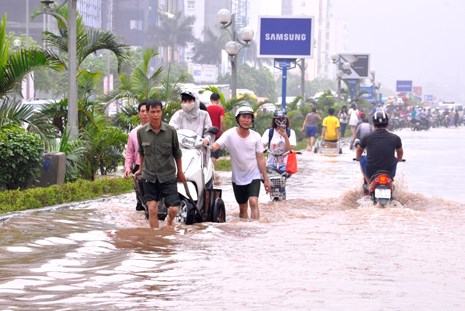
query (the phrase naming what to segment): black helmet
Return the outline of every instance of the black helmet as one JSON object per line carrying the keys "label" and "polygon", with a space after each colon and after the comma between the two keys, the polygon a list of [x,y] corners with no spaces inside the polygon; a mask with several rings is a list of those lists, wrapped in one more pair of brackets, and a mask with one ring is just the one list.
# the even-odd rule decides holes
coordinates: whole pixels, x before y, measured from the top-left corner
{"label": "black helmet", "polygon": [[381,109],[382,110],[376,110],[373,115],[373,123],[375,127],[387,127],[388,125],[389,118],[385,111]]}
{"label": "black helmet", "polygon": [[288,119],[286,113],[280,110],[276,110],[273,115],[273,122],[276,126],[277,127],[281,127],[285,128],[288,127]]}

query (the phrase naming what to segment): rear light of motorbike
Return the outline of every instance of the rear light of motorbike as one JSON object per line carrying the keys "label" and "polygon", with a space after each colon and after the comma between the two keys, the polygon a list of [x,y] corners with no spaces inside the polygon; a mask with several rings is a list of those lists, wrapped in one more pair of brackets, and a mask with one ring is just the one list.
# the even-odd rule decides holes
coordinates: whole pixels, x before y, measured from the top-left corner
{"label": "rear light of motorbike", "polygon": [[378,177],[378,183],[384,185],[390,184],[389,183],[389,177],[385,175],[382,175]]}

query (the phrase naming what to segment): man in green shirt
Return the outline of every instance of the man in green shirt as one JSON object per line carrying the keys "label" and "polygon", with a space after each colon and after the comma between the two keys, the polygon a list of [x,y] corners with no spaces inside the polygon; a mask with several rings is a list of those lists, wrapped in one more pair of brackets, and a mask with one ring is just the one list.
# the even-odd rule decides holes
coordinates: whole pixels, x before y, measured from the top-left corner
{"label": "man in green shirt", "polygon": [[163,107],[161,101],[153,101],[149,100],[146,104],[149,117],[149,122],[137,131],[137,136],[141,158],[141,164],[139,169],[136,174],[140,174],[143,181],[144,199],[147,205],[149,212],[149,223],[151,228],[158,228],[158,204],[163,197],[168,210],[167,226],[172,226],[175,218],[177,214],[180,201],[177,189],[177,181],[184,182],[186,181],[182,168],[181,153],[177,136],[176,130],[172,127],[162,121]]}

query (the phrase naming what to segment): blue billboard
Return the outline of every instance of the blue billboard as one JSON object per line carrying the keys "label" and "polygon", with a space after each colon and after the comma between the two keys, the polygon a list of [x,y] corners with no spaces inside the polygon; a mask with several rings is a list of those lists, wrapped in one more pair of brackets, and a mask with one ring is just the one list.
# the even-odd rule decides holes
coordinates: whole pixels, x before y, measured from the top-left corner
{"label": "blue billboard", "polygon": [[312,42],[313,20],[311,17],[259,17],[258,33],[259,37],[258,46],[258,57],[279,58],[308,58],[312,57]]}
{"label": "blue billboard", "polygon": [[375,89],[373,85],[369,86],[360,86],[360,97],[368,101],[369,102],[376,102],[375,93]]}
{"label": "blue billboard", "polygon": [[407,93],[412,92],[413,82],[412,80],[397,80],[396,83],[396,92],[401,93]]}

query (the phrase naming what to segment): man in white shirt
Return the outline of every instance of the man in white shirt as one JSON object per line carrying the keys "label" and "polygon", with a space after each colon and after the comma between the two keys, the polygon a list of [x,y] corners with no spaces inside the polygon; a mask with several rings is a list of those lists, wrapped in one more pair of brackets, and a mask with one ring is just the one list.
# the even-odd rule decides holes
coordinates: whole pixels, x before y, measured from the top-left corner
{"label": "man in white shirt", "polygon": [[263,153],[264,150],[260,134],[250,129],[253,124],[254,118],[253,109],[247,106],[243,106],[238,108],[235,114],[236,118],[237,126],[226,131],[211,147],[212,151],[225,148],[227,149],[231,157],[232,167],[232,178],[234,194],[239,207],[240,213],[238,217],[248,219],[248,207],[250,207],[251,213],[251,218],[258,220],[260,216],[258,201],[261,180],[263,177],[265,189],[268,193],[271,188],[270,181],[267,174],[265,159]]}

